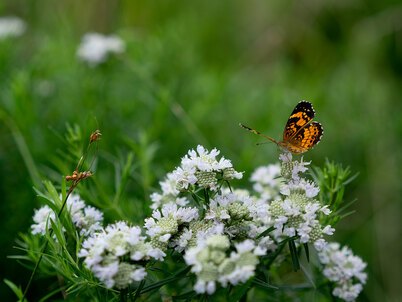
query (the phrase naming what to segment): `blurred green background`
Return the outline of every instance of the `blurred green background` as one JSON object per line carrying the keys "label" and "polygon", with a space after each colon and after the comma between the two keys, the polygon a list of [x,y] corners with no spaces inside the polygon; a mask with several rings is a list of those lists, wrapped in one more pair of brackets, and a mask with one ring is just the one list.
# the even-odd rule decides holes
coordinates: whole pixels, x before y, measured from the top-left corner
{"label": "blurred green background", "polygon": [[[138,203],[143,203],[165,173],[173,169],[187,150],[199,144],[220,149],[225,157],[231,159],[236,169],[245,173],[244,187],[254,167],[277,161],[277,148],[270,144],[255,146],[260,140],[237,126],[241,122],[279,139],[287,118],[297,102],[303,99],[310,100],[316,109],[316,119],[323,124],[325,131],[322,142],[304,157],[319,166],[328,158],[351,168],[360,175],[349,187],[346,200],[358,199],[354,206],[356,213],[338,224],[335,239],[349,246],[368,263],[369,279],[358,301],[401,301],[402,177],[402,5],[396,1],[355,0],[345,1],[259,1],[255,0],[187,1],[106,1],[3,0],[0,5],[0,16],[18,16],[27,23],[27,31],[20,37],[0,41],[0,216],[0,279],[8,278],[25,287],[30,272],[6,256],[18,253],[13,247],[19,232],[27,232],[32,222],[33,209],[42,205],[31,187],[41,187],[41,179],[60,181],[61,175],[72,172],[75,160],[67,150],[67,125],[79,125],[85,135],[98,127],[103,132],[96,174],[106,193],[112,195],[115,169],[130,151],[134,153],[134,170],[123,196],[133,222],[140,223],[148,212],[138,211]],[[76,52],[82,36],[88,32],[115,33],[126,41],[126,51],[94,69],[77,60]],[[1,281],[0,294],[2,301],[15,300],[11,292]],[[43,295],[44,288],[35,284],[30,296],[32,301]],[[70,141],[81,142],[79,137],[70,137]]]}

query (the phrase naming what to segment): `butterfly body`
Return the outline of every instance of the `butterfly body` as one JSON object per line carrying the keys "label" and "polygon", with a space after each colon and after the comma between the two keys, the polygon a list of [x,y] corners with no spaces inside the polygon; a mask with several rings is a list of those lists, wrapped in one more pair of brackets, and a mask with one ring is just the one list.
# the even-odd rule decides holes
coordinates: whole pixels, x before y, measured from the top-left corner
{"label": "butterfly body", "polygon": [[323,128],[321,124],[311,120],[314,118],[315,112],[311,103],[306,101],[301,101],[296,106],[289,117],[284,129],[282,141],[278,141],[255,130],[244,125],[240,124],[240,126],[273,142],[292,153],[299,154],[306,152],[315,146],[321,139],[323,132]]}

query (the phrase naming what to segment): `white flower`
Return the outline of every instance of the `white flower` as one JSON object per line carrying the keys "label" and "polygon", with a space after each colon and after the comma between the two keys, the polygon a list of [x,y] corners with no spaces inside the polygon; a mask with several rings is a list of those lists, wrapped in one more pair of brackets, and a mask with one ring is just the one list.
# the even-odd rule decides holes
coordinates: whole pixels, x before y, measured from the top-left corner
{"label": "white flower", "polygon": [[34,220],[35,224],[31,225],[32,234],[38,234],[45,235],[46,231],[46,230],[50,228],[50,223],[49,219],[55,220],[55,214],[51,208],[46,205],[36,210],[33,217],[33,222]]}
{"label": "white flower", "polygon": [[288,163],[292,162],[292,154],[289,152],[283,152],[285,153],[281,153],[279,156],[280,161],[285,162],[283,163]]}
{"label": "white flower", "polygon": [[329,235],[333,235],[333,234],[335,230],[334,228],[333,228],[329,225],[327,225],[322,231],[323,233]]}
{"label": "white flower", "polygon": [[184,223],[188,223],[194,220],[198,219],[198,211],[196,208],[188,207],[178,207],[177,204],[170,203],[164,205],[161,210],[154,210],[151,218],[145,219],[145,224],[144,226],[147,230],[147,234],[152,237],[159,235],[160,236],[167,234],[175,234],[178,230],[179,225]]}
{"label": "white flower", "polygon": [[118,37],[114,35],[108,36],[103,35],[98,33],[88,33],[83,36],[82,41],[77,51],[77,56],[82,60],[87,62],[90,66],[95,66],[103,62],[107,59],[108,55],[112,53],[117,54],[124,52],[125,48],[125,43]]}
{"label": "white flower", "polygon": [[248,240],[235,244],[236,250],[231,252],[229,257],[230,242],[228,237],[223,235],[213,235],[206,240],[201,242],[195,247],[188,249],[184,257],[187,264],[191,266],[191,271],[197,275],[197,281],[194,286],[194,290],[198,293],[204,293],[211,294],[215,292],[216,288],[216,282],[219,282],[222,286],[226,287],[228,283],[235,285],[242,282],[246,282],[250,277],[254,276],[256,266],[258,263],[258,255],[262,253],[262,248],[256,245],[252,240]]}
{"label": "white flower", "polygon": [[319,239],[314,242],[314,246],[315,248],[318,252],[322,251],[326,247],[328,243],[322,238],[320,239]]}
{"label": "white flower", "polygon": [[366,264],[360,257],[354,255],[350,249],[346,247],[341,248],[339,243],[330,243],[323,248],[318,253],[320,261],[324,266],[323,275],[336,284],[332,294],[346,301],[354,301],[358,296],[362,289],[362,285],[366,283],[367,275],[364,271]]}
{"label": "white flower", "polygon": [[281,185],[280,189],[280,193],[283,195],[289,196],[292,192],[297,191],[304,191],[306,195],[306,197],[311,198],[316,197],[319,192],[319,188],[312,182],[299,177],[297,180],[291,180],[286,183]]}
{"label": "white flower", "polygon": [[[145,269],[138,261],[142,262],[152,258],[161,260],[165,255],[162,251],[152,247],[150,243],[145,242],[145,237],[141,236],[141,229],[138,227],[132,227],[121,221],[108,226],[101,232],[94,233],[82,243],[82,247],[78,255],[85,258],[84,263],[94,274],[101,281],[109,288],[114,287],[121,289],[127,287],[134,281],[141,281],[146,275]],[[132,259],[128,263],[127,259]]]}
{"label": "white flower", "polygon": [[89,206],[88,207],[78,194],[71,194],[67,200],[67,208],[70,213],[73,222],[78,229],[80,229],[80,235],[87,236],[94,232],[102,229],[103,219],[103,213],[94,207]]}
{"label": "white flower", "polygon": [[[75,226],[80,230],[80,234],[84,236],[88,236],[92,232],[102,229],[103,217],[103,213],[93,207],[87,206],[83,200],[81,200],[80,196],[76,194],[71,194],[67,200],[65,210],[68,211]],[[33,219],[36,224],[33,224],[31,227],[33,234],[39,234],[44,235],[46,231],[46,225],[49,230],[50,226],[50,221],[48,221],[48,218],[55,220],[56,215],[50,207],[46,205],[38,210],[36,210]]]}
{"label": "white flower", "polygon": [[16,37],[20,36],[24,33],[26,29],[26,25],[25,22],[20,19],[16,17],[8,16],[10,17],[0,17],[0,40],[3,40],[10,37]]}
{"label": "white flower", "polygon": [[252,174],[250,180],[253,184],[253,189],[260,194],[260,198],[264,201],[270,201],[278,196],[279,190],[280,181],[279,179],[281,170],[279,164],[270,164],[272,165],[262,166],[256,169]]}
{"label": "white flower", "polygon": [[168,173],[163,181],[159,182],[162,192],[160,193],[152,193],[150,197],[152,201],[151,209],[155,210],[160,207],[164,204],[173,202],[180,206],[186,206],[189,202],[188,198],[182,197],[178,197],[179,193],[178,186],[178,179],[179,175],[174,173]]}

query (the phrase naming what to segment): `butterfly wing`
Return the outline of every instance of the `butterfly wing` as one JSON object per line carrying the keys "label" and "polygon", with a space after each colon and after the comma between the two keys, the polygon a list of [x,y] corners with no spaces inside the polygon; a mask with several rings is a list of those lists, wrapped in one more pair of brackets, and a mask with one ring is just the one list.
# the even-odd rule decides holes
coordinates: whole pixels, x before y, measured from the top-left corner
{"label": "butterfly wing", "polygon": [[314,121],[307,125],[303,127],[288,141],[284,142],[286,148],[291,152],[297,154],[303,153],[309,150],[315,146],[320,140],[322,136],[323,132],[323,126],[319,123]]}
{"label": "butterfly wing", "polygon": [[301,129],[309,123],[313,119],[315,112],[311,103],[306,101],[300,101],[296,106],[290,116],[286,124],[283,135],[283,142],[289,142],[298,132]]}

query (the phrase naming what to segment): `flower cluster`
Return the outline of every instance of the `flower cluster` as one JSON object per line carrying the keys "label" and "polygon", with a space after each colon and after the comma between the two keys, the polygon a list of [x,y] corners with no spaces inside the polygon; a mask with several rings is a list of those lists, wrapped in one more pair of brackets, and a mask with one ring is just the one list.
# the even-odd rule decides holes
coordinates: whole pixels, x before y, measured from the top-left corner
{"label": "flower cluster", "polygon": [[185,262],[192,267],[191,271],[195,273],[197,277],[197,281],[194,286],[194,290],[198,293],[206,293],[211,294],[215,292],[216,288],[216,283],[219,282],[224,288],[229,284],[236,285],[242,282],[246,282],[251,277],[255,274],[256,265],[259,263],[258,256],[265,254],[264,250],[254,244],[253,240],[246,240],[240,243],[235,244],[235,250],[228,255],[230,248],[230,241],[228,237],[224,235],[214,235],[203,241],[196,247],[191,248],[185,253]]}
{"label": "flower cluster", "polygon": [[77,51],[77,56],[83,61],[87,62],[91,66],[95,66],[106,61],[107,57],[111,54],[118,54],[124,52],[125,48],[125,44],[123,40],[116,36],[115,35],[107,36],[97,33],[88,33],[83,36],[82,41]]}
{"label": "flower cluster", "polygon": [[[66,205],[67,211],[68,211],[75,226],[79,229],[82,236],[87,236],[93,232],[102,229],[103,219],[103,213],[94,207],[88,206],[85,203],[80,197],[81,196],[72,193],[67,200]],[[50,223],[49,219],[55,220],[56,215],[54,211],[47,205],[46,205],[36,210],[33,217],[34,224],[31,225],[31,230],[32,234],[39,234],[44,235],[49,228],[50,230]]]}
{"label": "flower cluster", "polygon": [[94,233],[82,243],[82,248],[79,253],[79,257],[84,257],[84,263],[94,274],[100,280],[109,288],[115,287],[119,289],[126,288],[135,281],[142,281],[146,275],[145,267],[141,263],[141,261],[148,260],[152,258],[162,260],[165,255],[160,249],[153,248],[150,243],[145,241],[146,237],[141,236],[141,228],[129,226],[126,222],[118,222],[108,226],[100,232]]}
{"label": "flower cluster", "polygon": [[183,242],[182,236],[183,234],[183,230],[189,230],[185,227],[188,227],[192,221],[195,221],[199,219],[198,209],[189,207],[178,207],[175,203],[164,204],[161,210],[154,210],[152,217],[146,219],[144,227],[147,231],[147,233],[152,239],[152,245],[166,251],[168,245],[181,251],[186,246]]}
{"label": "flower cluster", "polygon": [[322,249],[326,242],[323,238],[323,234],[332,235],[334,230],[330,225],[322,226],[320,222],[320,216],[327,215],[331,213],[327,205],[321,205],[319,201],[313,198],[319,193],[319,188],[312,182],[300,176],[299,174],[307,171],[307,166],[311,163],[302,161],[292,161],[292,157],[290,153],[285,153],[280,155],[281,165],[281,174],[283,182],[280,188],[280,192],[282,196],[280,199],[276,199],[269,205],[269,210],[275,230],[273,234],[277,238],[298,236],[299,243],[313,243],[318,250]]}
{"label": "flower cluster", "polygon": [[[146,218],[142,228],[121,221],[102,228],[102,214],[97,210],[88,206],[77,196],[73,195],[68,199],[66,208],[81,235],[86,236],[78,256],[84,259],[84,263],[107,288],[124,289],[136,282],[143,280],[147,274],[145,267],[152,260],[162,260],[173,252],[180,254],[195,276],[194,292],[212,295],[220,287],[234,286],[248,281],[252,276],[265,274],[264,270],[258,265],[261,261],[269,266],[286,257],[287,252],[281,253],[286,243],[298,250],[301,244],[313,243],[323,267],[323,275],[335,284],[333,295],[352,302],[360,293],[367,277],[363,271],[366,265],[360,258],[355,256],[346,247],[341,250],[339,244],[326,242],[324,235],[333,235],[334,229],[325,223],[331,211],[316,198],[319,192],[318,185],[302,176],[308,169],[309,162],[293,160],[290,153],[280,154],[280,164],[260,167],[252,175],[253,191],[232,189],[230,185],[224,186],[229,180],[242,178],[242,174],[236,171],[229,160],[217,157],[220,152],[216,149],[209,151],[199,145],[196,150],[191,150],[182,159],[180,165],[161,182],[161,192],[151,195],[153,212],[151,217]],[[45,233],[49,218],[55,220],[55,213],[47,205],[35,212],[32,233]],[[292,260],[299,255],[292,249]]]}
{"label": "flower cluster", "polygon": [[329,244],[319,252],[319,261],[324,265],[323,274],[329,280],[335,284],[332,294],[337,297],[349,302],[354,301],[358,296],[362,290],[367,278],[367,275],[364,270],[367,264],[359,257],[354,255],[350,249],[346,247],[341,248],[339,243],[334,242]]}
{"label": "flower cluster", "polygon": [[87,206],[83,200],[81,200],[80,195],[73,194],[68,197],[67,203],[67,208],[71,216],[72,220],[74,224],[80,231],[80,235],[87,236],[94,232],[102,229],[103,219],[103,213],[97,209],[91,206]]}
{"label": "flower cluster", "polygon": [[219,183],[222,181],[228,181],[234,179],[242,179],[242,173],[236,171],[233,167],[231,161],[221,157],[218,161],[217,157],[221,152],[215,148],[210,151],[206,150],[203,146],[198,145],[196,150],[191,150],[181,159],[181,165],[172,172],[168,174],[165,180],[161,183],[162,193],[155,193],[150,196],[153,203],[152,208],[159,208],[163,203],[174,202],[182,206],[186,205],[189,201],[185,198],[179,198],[180,192],[185,192],[192,191],[196,187],[216,191],[220,188]]}
{"label": "flower cluster", "polygon": [[2,40],[6,39],[10,37],[16,37],[20,36],[24,33],[26,29],[26,25],[25,22],[20,19],[16,17],[0,17],[0,40]]}
{"label": "flower cluster", "polygon": [[206,212],[205,219],[224,224],[224,233],[228,235],[231,238],[255,238],[258,234],[258,230],[257,226],[263,226],[267,216],[268,206],[266,203],[260,200],[250,197],[248,191],[243,191],[238,190],[231,192],[224,191],[220,194],[218,194],[210,200],[208,212]]}
{"label": "flower cluster", "polygon": [[280,189],[280,184],[281,168],[279,164],[270,164],[270,165],[258,167],[252,174],[250,180],[253,184],[253,188],[256,193],[258,193],[260,199],[266,202],[270,202],[275,198],[279,197]]}

